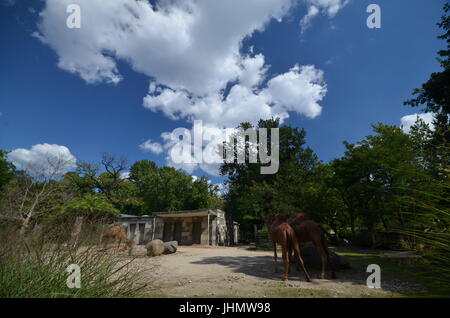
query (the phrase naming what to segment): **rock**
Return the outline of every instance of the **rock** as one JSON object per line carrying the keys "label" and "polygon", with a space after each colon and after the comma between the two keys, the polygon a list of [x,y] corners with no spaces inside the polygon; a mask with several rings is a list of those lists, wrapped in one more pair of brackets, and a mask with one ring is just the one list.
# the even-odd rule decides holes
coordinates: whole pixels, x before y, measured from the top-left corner
{"label": "rock", "polygon": [[[301,246],[301,255],[304,261],[307,268],[321,269],[322,264],[321,259],[319,255],[316,250],[315,246],[311,242],[307,242]],[[329,250],[331,258],[332,267],[337,270],[340,269],[347,269],[351,267],[347,259],[334,253],[333,251]]]}
{"label": "rock", "polygon": [[151,257],[155,256],[159,256],[163,254],[165,250],[165,247],[164,242],[158,239],[150,241],[146,246],[147,250],[147,256]]}
{"label": "rock", "polygon": [[165,251],[164,249],[164,254],[171,254],[176,252],[177,251],[178,243],[177,241],[171,241],[169,242],[165,242],[164,245]]}

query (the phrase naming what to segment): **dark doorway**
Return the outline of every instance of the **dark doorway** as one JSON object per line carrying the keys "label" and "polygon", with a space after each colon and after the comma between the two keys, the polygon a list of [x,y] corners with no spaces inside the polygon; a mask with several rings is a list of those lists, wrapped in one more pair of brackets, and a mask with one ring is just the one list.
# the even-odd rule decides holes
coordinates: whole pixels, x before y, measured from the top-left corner
{"label": "dark doorway", "polygon": [[129,227],[130,234],[129,235],[129,239],[132,240],[133,240],[135,236],[136,224],[130,224]]}
{"label": "dark doorway", "polygon": [[192,234],[193,244],[201,244],[201,222],[193,222],[193,227]]}
{"label": "dark doorway", "polygon": [[181,245],[182,231],[182,222],[176,222],[175,224],[174,222],[173,236],[173,240],[177,241],[179,245],[180,243]]}
{"label": "dark doorway", "polygon": [[141,223],[138,225],[139,233],[139,244],[143,244],[145,243],[145,239],[144,235],[145,231],[145,223]]}
{"label": "dark doorway", "polygon": [[163,233],[163,241],[166,242],[171,241],[172,239],[173,232],[172,231],[172,223],[166,223],[164,224]]}

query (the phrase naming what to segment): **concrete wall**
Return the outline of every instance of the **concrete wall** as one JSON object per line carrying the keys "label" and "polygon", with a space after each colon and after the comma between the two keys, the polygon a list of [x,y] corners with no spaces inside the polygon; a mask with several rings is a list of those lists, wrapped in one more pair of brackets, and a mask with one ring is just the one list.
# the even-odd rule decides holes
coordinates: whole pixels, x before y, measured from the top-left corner
{"label": "concrete wall", "polygon": [[216,229],[215,233],[216,237],[216,245],[224,246],[225,245],[229,245],[229,241],[227,228],[227,224],[225,216],[225,214],[222,210],[217,212],[216,225]]}
{"label": "concrete wall", "polygon": [[120,225],[124,228],[129,239],[132,239],[135,243],[139,245],[147,243],[153,239],[162,239],[162,237],[164,222],[161,218],[157,217],[147,217],[145,218],[136,218],[122,219],[119,221]]}
{"label": "concrete wall", "polygon": [[163,240],[164,228],[165,223],[171,224],[169,231],[171,234],[169,240],[174,240],[173,235],[173,224],[177,222],[181,222],[181,240],[180,245],[190,245],[194,243],[193,236],[193,222],[200,222],[201,226],[200,235],[200,244],[205,245],[221,245],[219,246],[230,245],[233,241],[237,244],[239,228],[237,224],[232,225],[233,233],[228,233],[227,221],[224,212],[219,210],[215,210],[216,215],[209,215],[210,220],[209,231],[208,228],[208,216],[196,217],[162,218],[160,217],[138,217],[122,218],[119,222],[125,230],[129,238],[134,240],[135,243],[139,245],[145,244],[154,239],[158,239]]}

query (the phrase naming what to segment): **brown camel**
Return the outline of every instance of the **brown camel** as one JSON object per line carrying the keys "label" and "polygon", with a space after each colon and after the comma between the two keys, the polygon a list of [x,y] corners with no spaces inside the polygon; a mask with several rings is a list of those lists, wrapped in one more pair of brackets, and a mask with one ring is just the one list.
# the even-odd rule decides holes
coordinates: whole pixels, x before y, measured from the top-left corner
{"label": "brown camel", "polygon": [[266,224],[273,244],[274,250],[275,269],[275,273],[279,272],[278,271],[277,264],[277,244],[281,245],[282,249],[282,255],[284,263],[284,276],[283,281],[288,281],[289,265],[289,250],[293,250],[298,262],[302,267],[306,277],[306,281],[310,282],[311,280],[310,276],[305,267],[302,258],[301,258],[299,246],[296,239],[294,230],[292,228],[287,222],[287,217],[283,215],[278,214],[276,215],[270,215],[266,217]]}
{"label": "brown camel", "polygon": [[102,240],[105,250],[108,240],[114,240],[118,238],[119,239],[118,243],[118,247],[120,247],[121,242],[124,241],[125,245],[123,250],[129,249],[129,253],[131,253],[132,248],[134,244],[134,242],[128,238],[124,230],[121,226],[116,225],[110,226],[103,236]]}
{"label": "brown camel", "polygon": [[[286,221],[291,225],[295,232],[297,240],[300,245],[307,242],[312,242],[321,258],[322,264],[322,268],[321,273],[319,277],[324,280],[325,276],[325,270],[327,266],[331,271],[331,277],[336,278],[335,272],[331,264],[331,260],[329,251],[326,242],[325,233],[326,233],[322,226],[314,221],[309,219],[304,212],[299,211],[295,211],[293,217]],[[289,253],[290,257],[292,255],[292,251],[290,249]]]}

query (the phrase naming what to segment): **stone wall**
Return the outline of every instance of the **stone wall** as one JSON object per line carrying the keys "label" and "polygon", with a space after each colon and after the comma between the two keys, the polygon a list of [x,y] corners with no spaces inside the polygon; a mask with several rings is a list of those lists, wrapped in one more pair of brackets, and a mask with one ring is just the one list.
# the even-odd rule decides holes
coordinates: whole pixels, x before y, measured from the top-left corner
{"label": "stone wall", "polygon": [[140,218],[125,220],[121,220],[120,224],[124,229],[129,239],[132,239],[137,245],[141,245],[145,244],[154,239],[162,239],[163,230],[164,222],[161,218],[157,217],[149,217],[151,218],[146,218],[138,219]]}
{"label": "stone wall", "polygon": [[181,240],[180,245],[190,245],[195,243],[193,235],[194,222],[199,222],[201,226],[200,231],[200,244],[205,245],[230,245],[230,243],[237,242],[238,238],[238,224],[233,224],[230,228],[233,233],[229,233],[225,212],[219,210],[215,210],[216,215],[209,214],[210,222],[208,230],[208,216],[196,217],[185,217],[167,218],[147,216],[141,217],[129,217],[121,219],[119,222],[125,230],[129,239],[133,239],[136,244],[141,245],[145,244],[154,239],[159,239],[164,241],[164,230],[165,224],[171,224],[166,227],[170,234],[166,236],[166,241],[175,240],[173,231],[175,223],[181,222]]}
{"label": "stone wall", "polygon": [[229,238],[227,224],[225,216],[225,214],[222,210],[217,212],[216,225],[216,244],[221,246],[228,245],[229,245]]}

